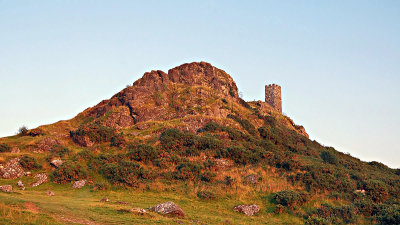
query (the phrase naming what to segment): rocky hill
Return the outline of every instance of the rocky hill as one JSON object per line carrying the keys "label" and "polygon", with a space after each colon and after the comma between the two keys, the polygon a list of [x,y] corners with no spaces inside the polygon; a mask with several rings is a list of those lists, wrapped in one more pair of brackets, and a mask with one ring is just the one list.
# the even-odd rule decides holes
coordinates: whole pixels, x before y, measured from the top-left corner
{"label": "rocky hill", "polygon": [[[161,215],[168,214],[180,218],[178,222],[195,223],[275,224],[280,223],[298,224],[303,223],[313,224],[366,223],[394,224],[400,222],[400,170],[390,168],[378,162],[365,162],[309,139],[304,128],[263,101],[246,102],[238,96],[238,89],[233,79],[224,71],[205,62],[184,64],[165,72],[157,70],[145,73],[142,78],[118,93],[81,113],[72,119],[42,126],[32,130],[21,130],[19,135],[0,139],[0,171],[2,190],[7,191],[22,192],[22,195],[0,195],[4,202],[26,202],[43,206],[43,213],[59,222],[98,223],[121,223],[122,216],[126,222],[145,223],[165,222],[169,224],[174,220]],[[68,202],[56,203],[38,198],[37,190],[44,187],[48,196],[69,196],[69,189],[79,189]],[[119,198],[133,192],[142,198],[130,199],[121,209],[121,203],[107,203],[110,198]],[[58,207],[69,206],[69,213],[81,218],[60,219]],[[101,203],[76,204],[77,201],[91,201],[99,195],[108,195]],[[15,209],[3,203],[4,213],[13,214]],[[85,210],[92,212],[91,219],[86,220]],[[16,212],[10,222],[19,220]],[[108,218],[101,217],[104,210],[109,214]],[[154,200],[145,197],[156,193]],[[178,205],[168,200],[178,201]],[[210,218],[209,214],[219,215]],[[93,204],[98,208],[92,209]]]}

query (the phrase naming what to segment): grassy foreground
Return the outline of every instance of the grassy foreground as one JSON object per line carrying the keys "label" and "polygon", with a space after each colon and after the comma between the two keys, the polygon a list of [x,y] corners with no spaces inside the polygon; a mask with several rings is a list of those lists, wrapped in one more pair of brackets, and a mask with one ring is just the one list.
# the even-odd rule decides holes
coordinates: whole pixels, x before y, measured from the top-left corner
{"label": "grassy foreground", "polygon": [[[47,183],[35,188],[27,188],[25,191],[17,190],[13,193],[0,193],[0,224],[69,224],[73,223],[80,224],[176,224],[182,222],[185,224],[278,224],[303,224],[301,220],[293,215],[285,214],[276,215],[271,212],[273,207],[267,200],[262,202],[253,202],[262,206],[261,212],[251,218],[244,215],[233,211],[232,208],[238,204],[238,200],[227,197],[211,201],[205,201],[191,197],[187,197],[172,191],[165,191],[121,190],[110,190],[91,192],[87,186],[78,190],[72,189],[70,185],[59,185],[51,183]],[[173,201],[179,205],[185,212],[187,216],[184,218],[176,218],[164,216],[157,213],[151,212],[145,215],[140,215],[125,211],[134,207],[147,208],[167,201]],[[45,192],[52,189],[56,196],[48,196]],[[108,197],[110,202],[99,202],[104,197]],[[129,204],[122,204],[119,202],[124,202]]]}

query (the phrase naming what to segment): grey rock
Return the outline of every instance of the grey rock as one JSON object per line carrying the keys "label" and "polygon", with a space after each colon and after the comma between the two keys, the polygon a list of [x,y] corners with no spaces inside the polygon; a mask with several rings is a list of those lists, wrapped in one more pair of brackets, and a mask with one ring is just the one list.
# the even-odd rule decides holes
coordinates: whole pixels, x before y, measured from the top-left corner
{"label": "grey rock", "polygon": [[157,205],[152,208],[152,211],[159,213],[181,217],[184,217],[185,215],[184,211],[177,205],[174,202],[170,201],[165,203],[159,204]]}
{"label": "grey rock", "polygon": [[80,181],[75,181],[73,184],[72,188],[77,189],[84,187],[86,183],[86,180],[78,180]]}
{"label": "grey rock", "polygon": [[13,192],[12,185],[2,185],[1,187],[0,185],[0,190],[4,192]]}
{"label": "grey rock", "polygon": [[248,216],[252,216],[260,211],[260,207],[257,205],[251,204],[253,205],[241,205],[235,206],[233,210],[239,212],[243,213]]}
{"label": "grey rock", "polygon": [[47,182],[48,182],[48,177],[45,173],[42,173],[35,175],[35,177],[33,177],[37,179],[38,180],[30,185],[33,187],[35,187]]}

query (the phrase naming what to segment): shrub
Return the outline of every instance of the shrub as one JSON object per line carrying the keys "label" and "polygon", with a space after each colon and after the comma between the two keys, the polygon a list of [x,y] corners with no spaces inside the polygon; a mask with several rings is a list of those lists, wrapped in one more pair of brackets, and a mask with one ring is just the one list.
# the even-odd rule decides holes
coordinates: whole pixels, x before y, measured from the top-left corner
{"label": "shrub", "polygon": [[104,182],[100,183],[97,183],[90,185],[90,191],[98,191],[105,190],[109,189],[109,184]]}
{"label": "shrub", "polygon": [[303,196],[296,191],[290,190],[284,190],[286,191],[281,191],[274,194],[273,197],[273,198],[277,204],[280,204],[284,206],[291,207],[302,205],[306,200]]}
{"label": "shrub", "polygon": [[328,151],[323,151],[320,155],[321,158],[324,162],[332,164],[337,164],[338,162],[337,156],[332,153]]}
{"label": "shrub", "polygon": [[113,128],[108,127],[104,126],[99,123],[95,122],[96,123],[86,124],[81,126],[75,131],[70,131],[70,135],[74,140],[76,135],[77,136],[88,136],[90,140],[91,141],[96,143],[107,142],[112,140],[110,139],[116,136],[116,130]]}
{"label": "shrub", "polygon": [[220,158],[222,157],[225,158],[229,158],[235,161],[235,163],[242,164],[244,165],[248,163],[252,162],[253,158],[253,153],[249,150],[241,146],[235,146],[231,147],[228,147],[228,148],[217,151],[217,155],[216,156]]}
{"label": "shrub", "polygon": [[28,170],[33,170],[42,168],[43,167],[39,164],[37,162],[35,158],[26,155],[22,157],[21,157],[19,162],[22,167]]}
{"label": "shrub", "polygon": [[183,147],[191,147],[195,145],[195,139],[194,135],[186,132],[182,132],[177,129],[173,128],[175,129],[168,129],[161,133],[160,138],[160,142],[162,146],[166,149],[178,150],[182,150]]}
{"label": "shrub", "polygon": [[383,182],[376,180],[367,180],[366,182],[365,180],[363,187],[365,191],[367,196],[371,198],[371,200],[372,200],[376,202],[382,202],[388,198],[388,191],[386,186]]}
{"label": "shrub", "polygon": [[235,181],[234,180],[231,176],[225,176],[224,180],[224,184],[228,186],[232,186]]}
{"label": "shrub", "polygon": [[125,144],[126,143],[125,139],[123,135],[123,133],[119,133],[121,134],[117,134],[111,137],[110,142],[110,146],[119,147]]}
{"label": "shrub", "polygon": [[216,199],[216,195],[214,193],[207,191],[198,191],[197,194],[198,198],[205,200],[211,200]]}
{"label": "shrub", "polygon": [[354,222],[355,218],[356,211],[354,207],[349,205],[339,206],[335,207],[328,204],[322,204],[320,208],[317,211],[318,216],[322,218],[328,219],[329,222],[333,224],[352,223]]}
{"label": "shrub", "polygon": [[86,149],[83,150],[77,153],[75,157],[74,156],[75,160],[80,160],[89,162],[93,160],[94,159],[94,155],[90,150]]}
{"label": "shrub", "polygon": [[174,173],[176,179],[187,180],[194,180],[198,178],[201,171],[202,167],[201,165],[190,162],[182,162],[184,163],[180,163],[176,168],[176,170]]}
{"label": "shrub", "polygon": [[214,122],[210,122],[206,124],[203,129],[205,131],[213,132],[219,129],[220,129],[220,125]]}
{"label": "shrub", "polygon": [[23,136],[29,135],[28,134],[28,128],[25,126],[21,126],[23,127],[20,127],[18,131],[18,135]]}
{"label": "shrub", "polygon": [[4,143],[3,143],[1,144],[0,145],[0,153],[3,152],[10,152],[11,151],[11,147],[8,145]]}
{"label": "shrub", "polygon": [[211,182],[215,179],[213,178],[217,175],[215,173],[208,171],[205,172],[200,175],[200,179],[203,181],[207,182]]}
{"label": "shrub", "polygon": [[197,149],[202,150],[210,149],[215,150],[221,149],[223,146],[222,142],[219,140],[211,136],[204,136],[202,137],[198,137],[196,141],[196,145]]}
{"label": "shrub", "polygon": [[137,179],[140,174],[140,169],[141,169],[139,164],[123,160],[118,163],[112,163],[106,164],[100,168],[100,173],[108,180],[112,183],[117,184],[125,184],[132,187],[137,185]]}
{"label": "shrub", "polygon": [[268,127],[263,126],[263,127],[258,128],[258,131],[261,137],[266,138],[270,136],[270,131]]}
{"label": "shrub", "polygon": [[256,134],[256,130],[255,128],[248,120],[239,118],[240,117],[230,114],[229,113],[228,118],[230,118],[234,120],[240,124],[249,134],[254,135]]}
{"label": "shrub", "polygon": [[77,180],[84,179],[87,177],[87,171],[79,164],[75,162],[67,161],[66,161],[58,168],[52,172],[50,176],[53,181],[57,183],[62,184],[69,183]]}
{"label": "shrub", "polygon": [[150,145],[145,144],[141,145],[137,145],[139,146],[131,145],[128,147],[129,151],[127,154],[127,157],[131,159],[131,160],[142,161],[146,162],[153,161],[158,158],[159,153],[158,149],[157,149]]}
{"label": "shrub", "polygon": [[381,205],[378,210],[379,210],[377,214],[377,219],[378,223],[383,225],[390,224],[400,224],[400,206],[398,205]]}

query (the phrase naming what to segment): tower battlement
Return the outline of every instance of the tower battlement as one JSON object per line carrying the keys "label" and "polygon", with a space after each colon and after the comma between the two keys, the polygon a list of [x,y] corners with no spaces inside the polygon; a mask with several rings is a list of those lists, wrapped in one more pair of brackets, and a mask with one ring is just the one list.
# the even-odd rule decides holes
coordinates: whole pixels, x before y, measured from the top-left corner
{"label": "tower battlement", "polygon": [[281,90],[281,86],[280,86],[276,84],[270,84],[265,86],[265,102],[275,109],[280,112],[282,112]]}

